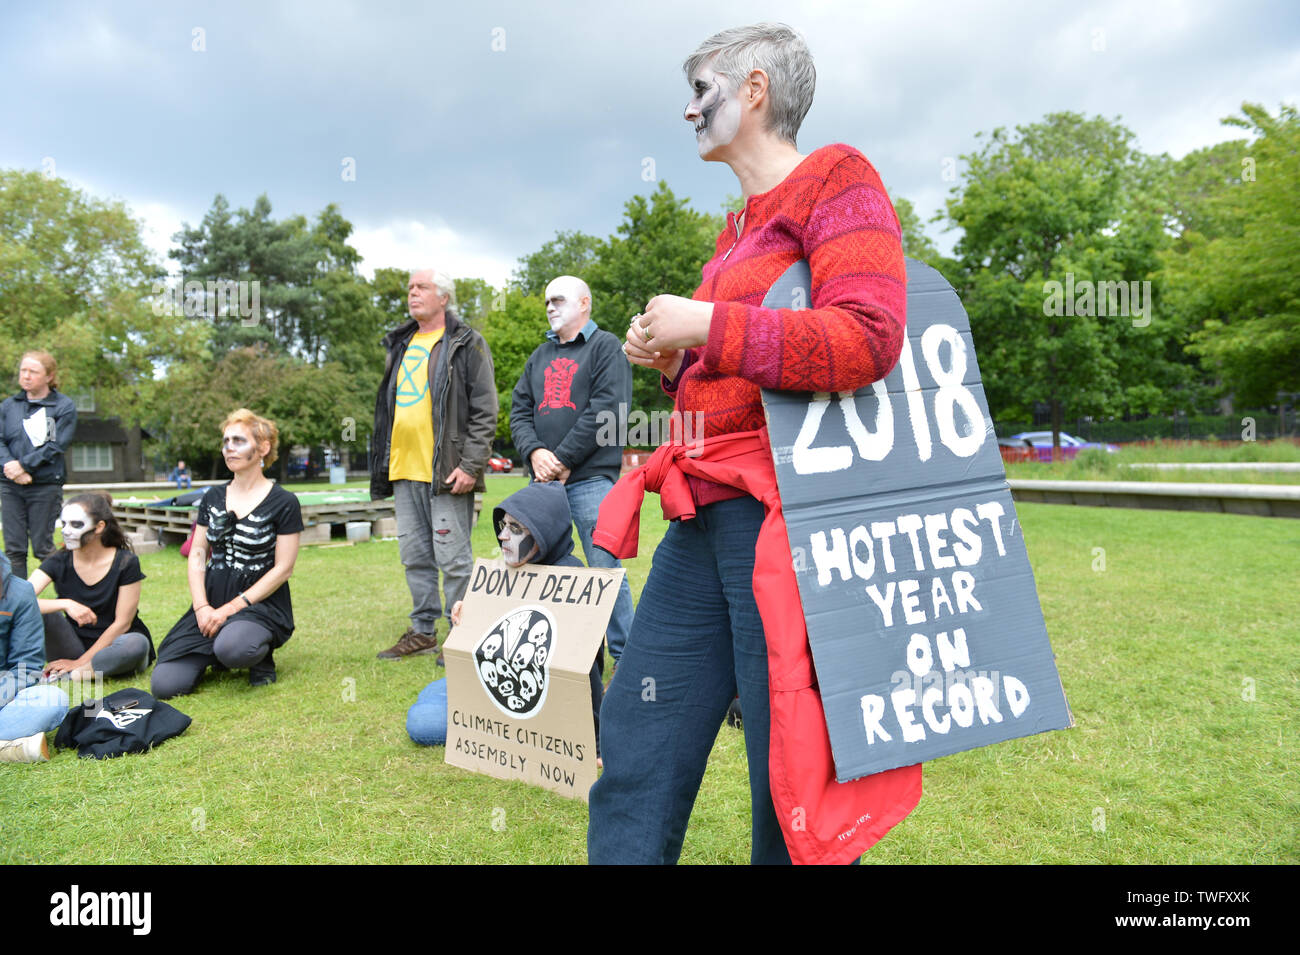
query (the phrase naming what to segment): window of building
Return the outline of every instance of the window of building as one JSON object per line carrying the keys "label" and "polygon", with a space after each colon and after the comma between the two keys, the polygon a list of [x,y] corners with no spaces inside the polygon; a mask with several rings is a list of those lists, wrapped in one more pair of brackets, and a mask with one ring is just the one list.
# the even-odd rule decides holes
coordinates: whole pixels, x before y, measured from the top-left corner
{"label": "window of building", "polygon": [[77,471],[111,471],[113,467],[113,457],[111,444],[105,443],[81,443],[72,445],[72,470]]}
{"label": "window of building", "polygon": [[96,409],[94,395],[93,391],[75,394],[74,399],[77,412],[93,413]]}

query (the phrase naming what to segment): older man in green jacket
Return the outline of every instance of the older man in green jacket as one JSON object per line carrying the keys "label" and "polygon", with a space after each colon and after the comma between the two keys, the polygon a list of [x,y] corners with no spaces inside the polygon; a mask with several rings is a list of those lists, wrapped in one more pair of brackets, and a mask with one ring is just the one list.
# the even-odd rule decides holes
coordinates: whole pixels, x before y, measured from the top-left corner
{"label": "older man in green jacket", "polygon": [[[394,497],[401,557],[413,603],[410,626],[395,645],[377,654],[383,660],[437,652],[436,623],[465,594],[473,564],[470,536],[473,520],[474,492],[484,490],[483,476],[497,424],[498,402],[491,353],[483,337],[455,315],[452,279],[435,269],[413,271],[408,284],[409,321],[385,336],[386,366],[377,396],[371,460],[371,498]],[[438,571],[442,570],[444,603],[439,601]]]}

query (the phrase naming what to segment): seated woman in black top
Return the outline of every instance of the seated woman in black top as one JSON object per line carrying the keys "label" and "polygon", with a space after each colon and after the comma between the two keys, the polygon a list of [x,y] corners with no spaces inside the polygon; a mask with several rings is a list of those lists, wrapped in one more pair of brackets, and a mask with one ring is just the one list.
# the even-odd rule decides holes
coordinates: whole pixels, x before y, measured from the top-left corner
{"label": "seated woman in black top", "polygon": [[164,638],[152,677],[152,693],[160,699],[192,692],[209,665],[249,670],[249,683],[254,686],[276,682],[272,651],[287,641],[294,628],[288,580],[295,564],[303,524],[297,497],[263,475],[262,469],[275,461],[279,431],[273,423],[241,408],[224,421],[222,447],[225,463],[235,476],[228,485],[208,488],[198,506],[197,522],[188,559],[188,579],[193,605]]}
{"label": "seated woman in black top", "polygon": [[64,547],[43,561],[29,579],[37,596],[52,582],[59,598],[38,600],[45,627],[46,676],[81,677],[96,673],[112,676],[142,672],[155,656],[150,632],[137,615],[143,572],[111,510],[111,498],[104,491],[76,495],[63,506],[61,517]]}

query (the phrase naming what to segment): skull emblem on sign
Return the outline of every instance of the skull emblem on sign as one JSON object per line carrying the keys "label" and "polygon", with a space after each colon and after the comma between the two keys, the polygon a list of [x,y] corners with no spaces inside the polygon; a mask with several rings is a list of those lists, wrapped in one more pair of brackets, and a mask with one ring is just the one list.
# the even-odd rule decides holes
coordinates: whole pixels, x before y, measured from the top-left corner
{"label": "skull emblem on sign", "polygon": [[517,671],[521,671],[528,667],[535,652],[536,645],[529,643],[521,643],[516,649],[511,661],[512,664]]}
{"label": "skull emblem on sign", "polygon": [[548,611],[538,606],[526,606],[506,614],[485,634],[474,650],[475,665],[483,688],[499,709],[516,718],[527,718],[535,714],[544,703],[549,676],[548,662],[554,646],[556,624]]}

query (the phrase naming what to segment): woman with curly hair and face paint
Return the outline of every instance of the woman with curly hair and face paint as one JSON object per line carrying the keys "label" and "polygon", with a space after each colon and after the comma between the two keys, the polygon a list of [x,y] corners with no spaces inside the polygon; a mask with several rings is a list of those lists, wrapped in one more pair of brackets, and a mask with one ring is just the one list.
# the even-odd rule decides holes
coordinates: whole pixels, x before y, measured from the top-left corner
{"label": "woman with curly hair and face paint", "polygon": [[103,491],[80,494],[65,502],[60,518],[64,547],[45,560],[29,579],[38,597],[52,582],[58,597],[38,601],[45,627],[46,677],[113,676],[142,672],[155,656],[150,632],[137,615],[144,573],[111,509],[111,497]]}
{"label": "woman with curly hair and face paint", "polygon": [[[683,119],[692,127],[700,159],[730,165],[743,193],[744,209],[730,214],[692,299],[659,294],[631,322],[623,349],[631,363],[657,371],[676,411],[702,439],[665,443],[644,467],[626,475],[605,499],[594,541],[620,558],[635,554],[635,537],[627,532],[646,489],[660,492],[670,524],[656,552],[625,651],[606,693],[600,716],[605,774],[591,789],[587,852],[592,863],[672,863],[677,860],[710,751],[730,702],[739,693],[749,769],[753,863],[850,862],[912,809],[921,792],[918,766],[840,785],[836,781],[775,481],[760,389],[852,392],[886,376],[896,364],[904,338],[906,276],[898,221],[877,172],[857,149],[839,143],[801,154],[795,137],[812,101],[816,74],[804,38],[785,25],[765,23],[723,31],[702,43],[683,65],[690,92]],[[798,273],[811,275],[804,298],[780,293]]]}
{"label": "woman with curly hair and face paint", "polygon": [[288,580],[294,569],[303,524],[297,497],[266,477],[262,470],[276,460],[279,431],[273,423],[244,408],[230,413],[222,426],[222,455],[234,478],[226,485],[209,488],[199,503],[196,527],[188,560],[188,579],[193,605],[163,640],[152,676],[152,693],[160,699],[193,692],[209,665],[248,670],[250,686],[266,685],[277,680],[272,652],[290,638],[294,624]]}

